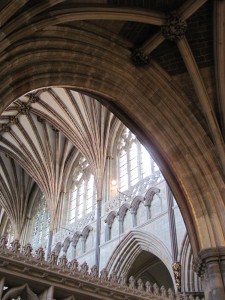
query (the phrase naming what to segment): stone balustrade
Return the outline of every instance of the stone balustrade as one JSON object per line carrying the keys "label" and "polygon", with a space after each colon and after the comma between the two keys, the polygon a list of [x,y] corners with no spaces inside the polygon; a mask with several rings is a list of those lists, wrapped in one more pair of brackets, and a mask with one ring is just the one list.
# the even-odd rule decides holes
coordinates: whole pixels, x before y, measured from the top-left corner
{"label": "stone balustrade", "polygon": [[[63,282],[63,289],[68,288],[71,292],[71,285],[75,289],[75,293],[70,297],[73,297],[78,291],[84,295],[88,292],[88,296],[91,292],[95,298],[98,294],[100,299],[149,299],[156,299],[161,300],[165,299],[178,300],[203,300],[197,296],[182,294],[175,294],[172,289],[166,290],[165,286],[159,287],[156,283],[152,285],[149,281],[145,282],[140,279],[136,280],[132,275],[129,279],[124,275],[118,278],[113,271],[110,275],[105,267],[100,273],[96,265],[91,268],[85,262],[80,265],[75,258],[69,262],[65,254],[59,258],[53,250],[46,261],[43,247],[38,248],[34,254],[32,247],[29,243],[22,248],[18,240],[14,240],[9,247],[6,235],[0,238],[0,278],[10,278],[11,273],[15,277],[19,276],[22,286],[25,291],[30,290],[27,277],[33,282],[37,281],[40,286],[40,278],[46,281],[50,280],[54,286],[60,286]],[[5,296],[11,291],[3,293],[3,283],[0,293],[5,295],[1,299],[12,299]],[[29,299],[43,299],[34,297]],[[104,294],[104,298],[100,297]],[[57,298],[54,294],[54,299]]]}

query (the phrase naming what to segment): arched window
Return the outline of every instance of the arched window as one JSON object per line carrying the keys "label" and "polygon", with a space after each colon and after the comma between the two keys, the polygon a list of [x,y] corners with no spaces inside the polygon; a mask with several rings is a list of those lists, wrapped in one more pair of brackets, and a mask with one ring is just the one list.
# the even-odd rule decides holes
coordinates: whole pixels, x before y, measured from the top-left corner
{"label": "arched window", "polygon": [[90,170],[89,164],[85,158],[81,157],[78,165],[75,170],[71,192],[70,202],[69,209],[69,222],[72,223],[80,219],[87,214],[91,213],[93,211],[96,200],[96,190],[95,186],[94,177]]}
{"label": "arched window", "polygon": [[43,195],[35,209],[33,220],[33,238],[32,236],[33,245],[34,249],[47,243],[50,221],[50,214],[48,210],[47,204],[45,199]]}
{"label": "arched window", "polygon": [[156,164],[151,157],[145,148],[140,143],[137,139],[135,135],[130,132],[128,128],[125,128],[122,134],[120,142],[118,146],[118,162],[119,172],[118,170],[119,187],[120,191],[124,191],[135,185],[139,181],[144,178],[159,170],[158,166]]}

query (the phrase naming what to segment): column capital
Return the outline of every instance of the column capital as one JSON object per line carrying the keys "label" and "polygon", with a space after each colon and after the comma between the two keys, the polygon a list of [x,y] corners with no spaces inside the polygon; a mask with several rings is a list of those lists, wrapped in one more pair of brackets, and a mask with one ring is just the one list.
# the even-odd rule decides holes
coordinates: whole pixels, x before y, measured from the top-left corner
{"label": "column capital", "polygon": [[218,247],[216,248],[210,248],[204,249],[199,252],[198,256],[195,260],[193,266],[194,271],[200,276],[202,276],[205,272],[206,266],[211,263],[225,261],[225,247]]}

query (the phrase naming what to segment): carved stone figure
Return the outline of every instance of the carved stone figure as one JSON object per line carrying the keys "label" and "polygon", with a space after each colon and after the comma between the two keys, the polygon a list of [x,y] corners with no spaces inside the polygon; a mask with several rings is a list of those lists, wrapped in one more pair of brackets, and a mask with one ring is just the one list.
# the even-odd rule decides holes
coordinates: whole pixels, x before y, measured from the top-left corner
{"label": "carved stone figure", "polygon": [[117,283],[118,281],[117,275],[115,270],[114,269],[110,275],[110,281],[113,283]]}
{"label": "carved stone figure", "polygon": [[136,287],[136,282],[134,277],[132,275],[129,279],[129,287],[133,289],[137,288]]}
{"label": "carved stone figure", "polygon": [[150,282],[148,280],[145,284],[146,290],[147,293],[152,294],[152,286]]}
{"label": "carved stone figure", "polygon": [[66,256],[67,255],[62,255],[59,259],[59,266],[64,272],[67,267],[67,264],[68,260]]}
{"label": "carved stone figure", "polygon": [[160,289],[161,295],[163,297],[167,297],[167,293],[165,288],[163,285]]}
{"label": "carved stone figure", "polygon": [[69,268],[71,269],[71,273],[73,274],[77,272],[78,272],[78,267],[79,265],[77,259],[73,259],[69,264]]}
{"label": "carved stone figure", "polygon": [[8,239],[7,240],[7,235],[3,235],[0,239],[0,251],[3,250],[7,249]]}
{"label": "carved stone figure", "polygon": [[43,248],[44,247],[39,247],[35,252],[36,252],[36,257],[35,257],[37,261],[38,259],[39,263],[42,263],[45,259],[44,260],[45,252]]}
{"label": "carved stone figure", "polygon": [[57,263],[57,257],[58,257],[55,252],[56,251],[52,251],[50,254],[48,262],[51,267],[55,266]]}
{"label": "carved stone figure", "polygon": [[106,268],[103,268],[100,273],[100,277],[102,280],[106,280],[107,282],[108,278],[108,272]]}
{"label": "carved stone figure", "polygon": [[144,291],[144,283],[142,279],[140,277],[137,282],[137,287],[139,291]]}
{"label": "carved stone figure", "polygon": [[20,252],[20,248],[21,246],[18,239],[14,240],[11,244],[11,246],[10,250],[14,253],[19,253]]}
{"label": "carved stone figure", "polygon": [[32,251],[33,249],[30,243],[26,244],[23,248],[23,254],[27,257],[31,257],[32,255]]}
{"label": "carved stone figure", "polygon": [[84,274],[82,275],[87,275],[88,274],[88,270],[89,268],[86,262],[85,261],[82,265],[81,263],[80,269],[80,273]]}
{"label": "carved stone figure", "polygon": [[175,262],[172,266],[173,271],[174,273],[175,281],[177,288],[178,291],[182,290],[181,289],[181,266],[180,262]]}
{"label": "carved stone figure", "polygon": [[122,286],[127,286],[127,278],[125,274],[122,274],[120,278],[119,279],[119,284]]}
{"label": "carved stone figure", "polygon": [[99,271],[97,265],[94,265],[91,269],[90,275],[92,276],[90,277],[97,278],[98,278]]}
{"label": "carved stone figure", "polygon": [[155,282],[153,285],[153,293],[155,296],[159,296],[160,295],[159,290],[159,288],[157,284]]}

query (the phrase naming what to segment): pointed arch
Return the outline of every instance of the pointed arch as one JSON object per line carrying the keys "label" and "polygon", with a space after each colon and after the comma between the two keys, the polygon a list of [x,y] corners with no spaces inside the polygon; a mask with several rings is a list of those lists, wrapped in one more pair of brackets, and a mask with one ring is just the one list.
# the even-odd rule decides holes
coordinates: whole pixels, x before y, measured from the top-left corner
{"label": "pointed arch", "polygon": [[137,257],[144,250],[153,254],[161,260],[164,264],[168,270],[175,285],[173,272],[172,269],[172,258],[171,254],[165,245],[154,235],[139,231],[133,230],[128,233],[118,245],[112,254],[106,266],[109,273],[113,271],[117,272],[117,276],[121,276],[123,274],[128,274],[129,270]]}

